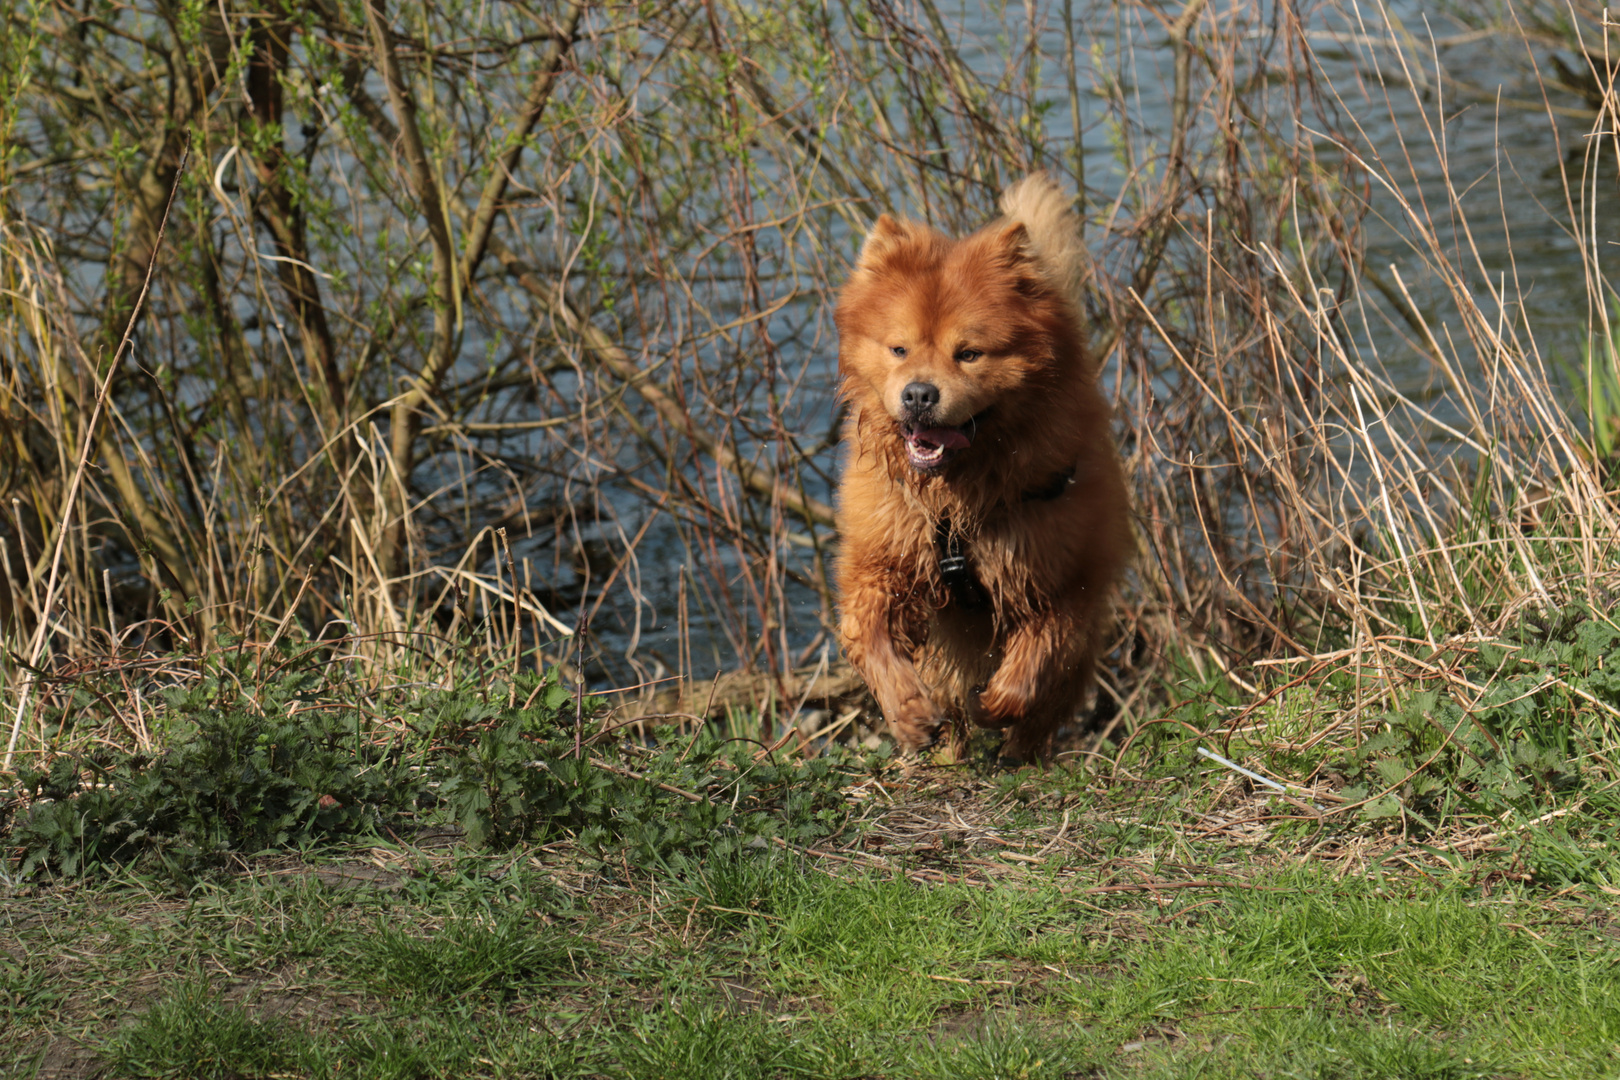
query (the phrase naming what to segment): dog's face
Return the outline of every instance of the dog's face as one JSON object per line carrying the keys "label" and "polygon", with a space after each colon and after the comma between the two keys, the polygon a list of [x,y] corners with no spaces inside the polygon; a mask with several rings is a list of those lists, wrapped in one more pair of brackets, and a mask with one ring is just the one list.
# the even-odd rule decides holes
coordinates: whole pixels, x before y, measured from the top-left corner
{"label": "dog's face", "polygon": [[973,453],[974,442],[989,428],[998,429],[1004,441],[1031,408],[1042,408],[1038,392],[1054,380],[1058,339],[1067,323],[1061,300],[1049,289],[1029,252],[1024,225],[999,223],[958,241],[918,224],[898,222],[884,214],[870,233],[837,308],[843,395],[856,405],[876,405],[893,423],[892,437],[902,440],[909,464],[923,473],[936,472]]}

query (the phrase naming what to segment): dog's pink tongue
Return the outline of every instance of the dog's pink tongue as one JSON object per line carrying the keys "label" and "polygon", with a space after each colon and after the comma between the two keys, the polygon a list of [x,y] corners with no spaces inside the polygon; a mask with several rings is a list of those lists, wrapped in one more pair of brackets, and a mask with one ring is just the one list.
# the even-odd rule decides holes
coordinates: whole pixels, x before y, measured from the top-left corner
{"label": "dog's pink tongue", "polygon": [[964,448],[970,445],[970,441],[964,433],[955,428],[927,428],[914,430],[910,436],[916,441],[947,449]]}

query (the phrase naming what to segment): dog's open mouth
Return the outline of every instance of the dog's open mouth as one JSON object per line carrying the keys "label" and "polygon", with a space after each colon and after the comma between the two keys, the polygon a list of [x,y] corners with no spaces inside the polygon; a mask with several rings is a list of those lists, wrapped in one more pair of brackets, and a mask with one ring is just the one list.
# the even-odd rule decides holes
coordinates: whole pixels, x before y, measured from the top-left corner
{"label": "dog's open mouth", "polygon": [[949,451],[965,448],[970,445],[971,440],[967,431],[959,427],[908,427],[904,434],[908,458],[913,467],[923,471],[929,471],[939,468],[945,461]]}

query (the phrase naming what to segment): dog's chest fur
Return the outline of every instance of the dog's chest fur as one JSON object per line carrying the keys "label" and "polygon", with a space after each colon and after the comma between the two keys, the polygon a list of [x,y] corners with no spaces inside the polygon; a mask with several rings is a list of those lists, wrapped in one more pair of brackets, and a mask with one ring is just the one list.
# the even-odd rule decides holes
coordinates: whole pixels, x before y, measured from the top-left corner
{"label": "dog's chest fur", "polygon": [[1064,514],[1063,501],[1073,488],[1071,473],[1058,473],[1036,486],[990,505],[964,497],[943,477],[896,479],[893,489],[905,511],[906,548],[914,560],[917,573],[931,582],[930,595],[935,607],[951,606],[966,612],[990,614],[999,622],[1019,619],[1045,606],[1043,593],[1055,585],[1041,571],[1048,564],[1050,549],[1050,518]]}

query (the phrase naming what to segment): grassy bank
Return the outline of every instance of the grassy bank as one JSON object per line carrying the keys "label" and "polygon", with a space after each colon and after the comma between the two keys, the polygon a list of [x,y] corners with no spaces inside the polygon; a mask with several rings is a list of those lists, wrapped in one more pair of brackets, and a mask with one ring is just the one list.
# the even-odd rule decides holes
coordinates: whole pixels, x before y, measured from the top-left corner
{"label": "grassy bank", "polygon": [[[11,856],[0,906],[0,1047],[17,1077],[1389,1077],[1590,1077],[1615,1071],[1620,1010],[1612,733],[1619,631],[1599,617],[1577,615],[1433,659],[1454,686],[1480,685],[1491,705],[1464,711],[1443,688],[1421,685],[1358,742],[1321,721],[1349,715],[1356,686],[1339,676],[1277,676],[1257,694],[1187,673],[1178,710],[1091,755],[1074,752],[1048,770],[1003,771],[982,744],[946,761],[907,764],[822,739],[759,741],[622,724],[602,700],[579,702],[552,676],[444,690],[395,688],[385,715],[340,680],[305,676],[242,686],[211,676],[167,701],[166,752],[134,756],[92,751],[51,775],[30,774],[32,801],[9,803]],[[1278,792],[1196,752],[1208,748],[1288,789]]]}
{"label": "grassy bank", "polygon": [[18,1076],[713,1077],[1589,1077],[1613,1072],[1620,999],[1612,899],[1598,889],[1549,889],[1526,873],[1523,859],[1438,837],[1351,834],[1300,825],[1298,812],[1192,769],[1142,786],[1101,786],[1070,775],[979,780],[958,772],[865,781],[860,838],[795,852],[772,847],[665,865],[595,859],[567,842],[488,856],[428,834],[244,860],[237,873],[176,895],[138,879],[10,892],[7,902],[3,1044]]}

